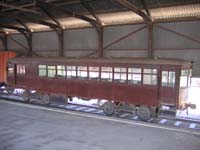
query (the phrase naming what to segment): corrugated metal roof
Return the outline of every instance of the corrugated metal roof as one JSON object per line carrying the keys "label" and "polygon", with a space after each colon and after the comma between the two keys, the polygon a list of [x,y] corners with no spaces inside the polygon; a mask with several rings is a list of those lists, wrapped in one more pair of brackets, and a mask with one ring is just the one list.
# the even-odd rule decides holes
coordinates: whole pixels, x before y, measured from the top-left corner
{"label": "corrugated metal roof", "polygon": [[[191,4],[187,5],[173,6],[168,7],[158,8],[154,8],[149,10],[154,23],[158,22],[173,21],[188,20],[192,19],[194,20],[198,20],[200,17],[200,4]],[[120,11],[122,12],[102,13],[96,15],[99,17],[103,24],[103,26],[117,25],[126,24],[131,24],[131,23],[135,24],[139,23],[143,23],[143,19],[139,16],[131,11]],[[90,23],[82,20],[71,17],[67,17],[63,18],[59,18],[58,20],[62,25],[64,28],[68,29],[79,28],[90,27],[91,25]],[[51,30],[48,26],[32,23],[27,23],[27,24],[31,30],[36,31],[44,31]],[[17,32],[13,30],[4,29],[4,31],[12,33]],[[90,15],[87,15],[87,17],[94,18]],[[45,21],[52,22],[51,20],[47,20]],[[145,12],[144,10],[141,11]]]}

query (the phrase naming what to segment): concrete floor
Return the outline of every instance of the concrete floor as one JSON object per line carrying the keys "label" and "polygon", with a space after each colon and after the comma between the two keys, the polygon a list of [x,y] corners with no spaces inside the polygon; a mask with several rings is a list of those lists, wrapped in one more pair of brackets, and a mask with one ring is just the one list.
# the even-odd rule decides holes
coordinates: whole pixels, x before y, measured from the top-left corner
{"label": "concrete floor", "polygon": [[48,110],[43,110],[21,106],[0,101],[0,150],[134,150],[189,150],[200,150],[200,134],[185,133],[178,131],[172,131],[164,129],[148,127],[143,126],[98,119],[81,116],[50,111]]}

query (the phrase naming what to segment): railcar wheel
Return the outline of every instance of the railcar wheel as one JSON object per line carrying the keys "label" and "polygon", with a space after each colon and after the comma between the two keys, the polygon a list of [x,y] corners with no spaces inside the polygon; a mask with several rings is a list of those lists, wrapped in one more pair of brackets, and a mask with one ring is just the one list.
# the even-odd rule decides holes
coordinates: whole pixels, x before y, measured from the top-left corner
{"label": "railcar wheel", "polygon": [[47,94],[43,94],[41,98],[42,103],[45,105],[51,104],[50,103],[50,96]]}
{"label": "railcar wheel", "polygon": [[137,114],[138,116],[141,120],[145,121],[149,120],[151,116],[151,112],[149,108],[146,106],[139,106],[138,111],[137,109]]}
{"label": "railcar wheel", "polygon": [[107,102],[105,102],[102,107],[105,114],[109,116],[113,115],[115,112],[115,108],[116,110],[115,106],[116,105],[109,101]]}
{"label": "railcar wheel", "polygon": [[22,93],[22,97],[25,102],[29,102],[31,97],[31,95],[30,91],[26,90]]}

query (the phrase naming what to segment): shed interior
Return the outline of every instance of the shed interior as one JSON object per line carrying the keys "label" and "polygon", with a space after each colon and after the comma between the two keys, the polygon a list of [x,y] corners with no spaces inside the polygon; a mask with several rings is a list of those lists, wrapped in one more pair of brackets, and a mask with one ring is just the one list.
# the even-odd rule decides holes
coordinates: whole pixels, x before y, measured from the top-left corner
{"label": "shed interior", "polygon": [[16,51],[18,55],[31,56],[42,56],[47,57],[51,56],[72,57],[124,57],[135,58],[139,57],[158,58],[178,58],[188,60],[194,62],[193,71],[193,77],[200,77],[200,27],[200,23],[199,19],[200,15],[200,0],[121,0],[35,0],[5,0],[0,2],[0,51]]}

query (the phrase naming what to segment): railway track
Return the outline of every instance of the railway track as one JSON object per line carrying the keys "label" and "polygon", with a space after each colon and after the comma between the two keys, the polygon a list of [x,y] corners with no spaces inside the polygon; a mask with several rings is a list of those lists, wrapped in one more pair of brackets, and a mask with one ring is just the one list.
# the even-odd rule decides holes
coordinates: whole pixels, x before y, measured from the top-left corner
{"label": "railway track", "polygon": [[[200,123],[195,121],[182,120],[178,120],[174,118],[163,115],[157,118],[152,118],[147,121],[148,123],[152,123],[161,125],[166,126],[170,126],[188,129],[196,130],[200,131]],[[52,104],[44,107],[47,107],[56,108],[64,110],[77,111],[77,112],[86,113],[102,116],[106,116],[105,115],[103,111],[100,107],[96,106],[89,106],[77,104],[69,103],[67,105],[61,104],[52,103]],[[114,115],[109,117],[127,119],[125,120],[142,122],[137,116],[130,113],[124,112],[119,112]],[[14,96],[10,95],[0,94],[0,99],[6,100],[9,101],[21,103],[25,103],[22,99],[22,98],[18,96]],[[44,106],[41,102],[35,99],[32,99],[29,103],[29,104],[34,105],[40,105]]]}

